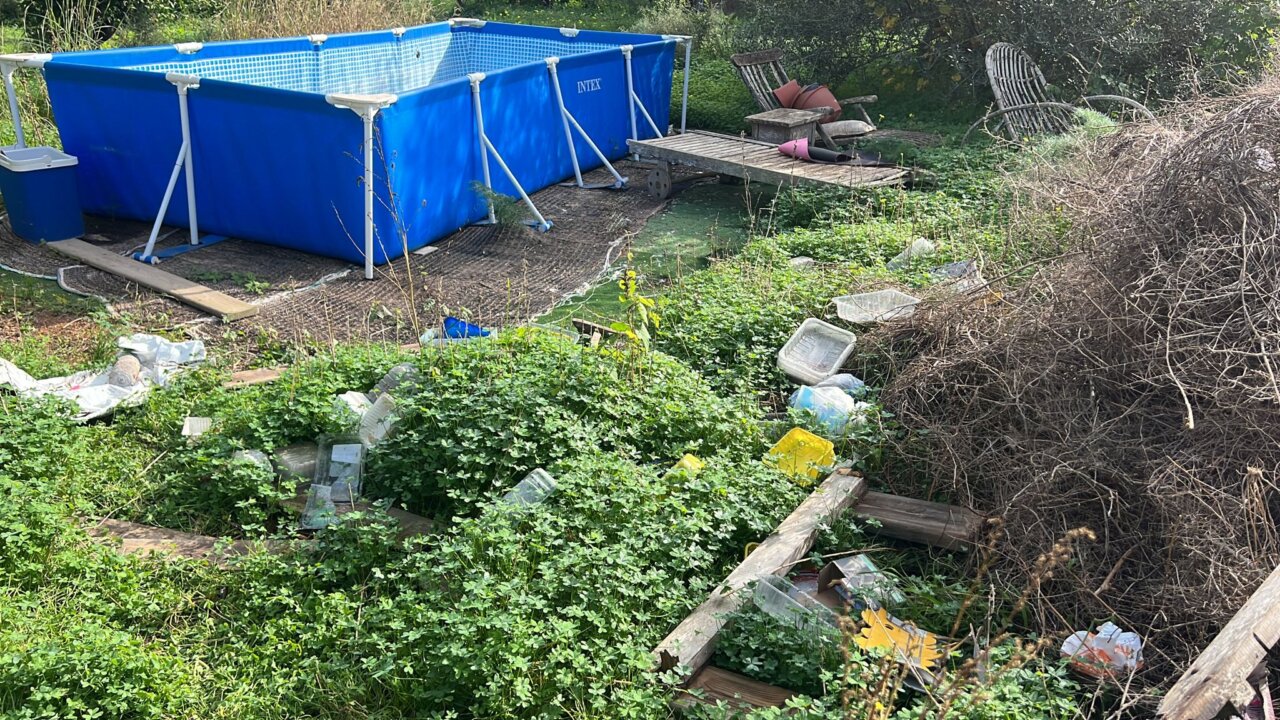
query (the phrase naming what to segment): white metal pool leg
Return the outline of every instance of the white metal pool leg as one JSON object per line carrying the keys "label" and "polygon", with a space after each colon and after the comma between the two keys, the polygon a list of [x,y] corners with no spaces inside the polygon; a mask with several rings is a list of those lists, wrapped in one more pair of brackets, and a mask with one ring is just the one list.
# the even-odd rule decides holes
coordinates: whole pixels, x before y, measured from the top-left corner
{"label": "white metal pool leg", "polygon": [[40,68],[53,56],[45,53],[17,53],[0,55],[0,73],[3,77],[3,82],[14,127],[16,140],[15,145],[19,148],[26,148],[24,131],[21,121],[17,95],[12,79],[14,73],[19,67]]}
{"label": "white metal pool leg", "polygon": [[[487,76],[483,73],[474,73],[467,75],[471,85],[474,110],[481,154],[483,178],[486,188],[492,190],[491,178],[488,163],[488,158],[490,154],[516,189],[522,200],[536,220],[533,226],[540,231],[545,232],[551,229],[552,223],[546,220],[537,208],[485,133],[480,94],[480,84]],[[489,208],[489,223],[497,222],[492,199],[486,198]]]}
{"label": "white metal pool leg", "polygon": [[648,123],[655,136],[661,138],[665,134],[660,130],[634,90],[632,63],[632,54],[633,46],[624,44],[621,48],[623,53],[627,84],[631,130],[633,140],[638,140],[637,125],[635,114],[637,107]]}
{"label": "white metal pool leg", "polygon": [[146,245],[142,253],[135,253],[134,258],[143,262],[152,263],[159,262],[154,252],[157,239],[180,175],[184,173],[189,216],[190,246],[199,245],[198,220],[194,179],[188,103],[188,90],[199,88],[199,77],[175,73],[167,73],[165,78],[175,86],[178,96],[182,143],[161,204]]}
{"label": "white metal pool leg", "polygon": [[324,78],[324,58],[323,45],[329,37],[325,34],[313,34],[308,36],[309,41],[313,47],[314,62],[312,63],[313,75],[313,92],[323,92]]}
{"label": "white metal pool leg", "polygon": [[692,37],[685,37],[684,41],[685,49],[685,61],[684,65],[680,132],[685,135],[687,115],[689,87],[691,70],[692,50],[692,45],[693,41]]}
{"label": "white metal pool leg", "polygon": [[326,101],[336,107],[350,109],[361,117],[363,125],[363,140],[362,144],[363,156],[364,212],[363,226],[364,234],[364,275],[366,279],[374,279],[374,171],[374,160],[373,147],[374,143],[373,122],[379,111],[397,101],[398,97],[393,94],[360,95],[354,94],[326,94]]}
{"label": "white metal pool leg", "polygon": [[557,66],[560,58],[550,57],[546,61],[556,99],[560,112],[564,131],[573,164],[576,181],[576,185],[581,188],[589,187],[584,183],[570,126],[570,122],[616,180],[612,185],[602,186],[589,186],[593,188],[606,187],[614,189],[626,189],[627,179],[618,172],[565,106],[562,90],[558,79]]}

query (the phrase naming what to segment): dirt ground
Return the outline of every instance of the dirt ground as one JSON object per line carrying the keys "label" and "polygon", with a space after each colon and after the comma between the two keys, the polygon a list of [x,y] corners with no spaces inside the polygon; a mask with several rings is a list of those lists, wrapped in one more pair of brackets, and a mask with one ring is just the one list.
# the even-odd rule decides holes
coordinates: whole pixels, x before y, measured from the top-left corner
{"label": "dirt ground", "polygon": [[[227,325],[199,311],[118,277],[78,264],[50,249],[20,241],[0,222],[0,264],[23,272],[59,277],[65,288],[102,297],[127,324],[145,330],[173,329],[215,344],[240,346],[245,362],[264,338],[272,342],[329,342],[355,340],[410,342],[445,315],[455,315],[489,327],[521,322],[546,311],[561,298],[596,281],[626,243],[666,203],[650,198],[644,190],[645,166],[626,162],[617,165],[630,179],[630,189],[622,192],[554,186],[533,195],[538,208],[556,225],[546,234],[525,227],[473,226],[461,230],[417,253],[377,268],[374,280],[364,280],[361,268],[346,262],[234,239],[163,261],[160,268],[259,306],[259,315]],[[150,223],[87,218],[86,241],[120,254],[129,254],[145,245]],[[21,321],[27,330],[57,333],[74,326],[74,319],[28,314]],[[160,248],[185,243],[186,231],[165,227]],[[0,334],[23,332],[16,322],[0,326]],[[607,174],[598,170],[586,179],[602,183]]]}

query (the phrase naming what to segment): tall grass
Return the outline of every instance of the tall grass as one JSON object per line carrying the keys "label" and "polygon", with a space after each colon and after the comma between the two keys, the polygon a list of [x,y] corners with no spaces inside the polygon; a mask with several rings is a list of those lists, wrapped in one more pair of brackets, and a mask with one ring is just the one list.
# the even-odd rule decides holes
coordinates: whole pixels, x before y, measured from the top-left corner
{"label": "tall grass", "polygon": [[223,40],[339,33],[415,25],[449,17],[455,9],[455,3],[441,0],[290,0],[227,0],[208,29],[210,33],[209,40]]}

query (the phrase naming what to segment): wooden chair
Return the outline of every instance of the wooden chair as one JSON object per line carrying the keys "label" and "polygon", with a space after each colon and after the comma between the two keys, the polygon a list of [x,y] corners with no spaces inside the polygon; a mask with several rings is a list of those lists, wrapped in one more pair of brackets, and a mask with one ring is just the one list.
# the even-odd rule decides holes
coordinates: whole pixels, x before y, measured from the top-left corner
{"label": "wooden chair", "polygon": [[[735,54],[730,59],[762,112],[778,109],[779,104],[772,91],[791,81],[781,63],[783,52],[780,48],[755,52]],[[866,95],[838,101],[841,106],[852,108],[861,115],[862,120],[842,120],[818,125],[818,132],[823,142],[833,148],[840,144],[847,144],[876,130],[875,126],[865,109],[864,104],[874,103],[879,99],[874,95]]]}
{"label": "wooden chair", "polygon": [[1009,43],[996,43],[986,52],[986,69],[996,102],[997,109],[987,114],[971,125],[964,138],[980,126],[985,126],[990,120],[1000,118],[995,132],[1002,132],[1010,141],[1019,142],[1025,138],[1046,134],[1059,134],[1067,131],[1073,123],[1077,109],[1081,106],[1091,107],[1094,102],[1108,102],[1121,104],[1136,114],[1154,120],[1154,115],[1142,104],[1131,99],[1115,95],[1098,95],[1082,97],[1074,104],[1052,100],[1047,93],[1048,85],[1040,69],[1025,51]]}

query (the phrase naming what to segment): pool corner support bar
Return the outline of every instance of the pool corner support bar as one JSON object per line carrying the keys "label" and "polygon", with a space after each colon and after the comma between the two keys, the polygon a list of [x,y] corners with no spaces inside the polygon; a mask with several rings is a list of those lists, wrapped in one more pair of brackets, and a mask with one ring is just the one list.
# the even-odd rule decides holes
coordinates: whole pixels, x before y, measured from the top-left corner
{"label": "pool corner support bar", "polygon": [[[482,71],[466,75],[470,83],[479,146],[483,180],[486,188],[492,191],[492,185],[489,164],[490,155],[496,161],[535,219],[531,225],[540,232],[548,232],[554,225],[542,215],[525,190],[486,134],[481,103],[480,85],[487,76]],[[485,197],[488,208],[488,224],[497,223],[492,197]]]}
{"label": "pool corner support bar", "polygon": [[364,233],[365,279],[374,279],[374,200],[373,145],[374,141],[373,124],[374,119],[380,110],[389,106],[398,100],[397,95],[389,93],[367,95],[338,93],[326,95],[326,101],[335,107],[350,109],[362,118],[363,124],[363,176],[365,206]]}
{"label": "pool corner support bar", "polygon": [[[626,189],[628,179],[620,174],[572,114],[566,108],[556,66],[560,61],[558,57],[548,57],[545,61],[550,75],[552,87],[563,124],[564,133],[573,167],[577,187],[587,189],[598,189],[605,188],[619,190]],[[588,185],[584,183],[570,125],[577,131],[614,178],[614,183],[607,184]]]}
{"label": "pool corner support bar", "polygon": [[3,77],[3,82],[14,127],[16,139],[15,144],[18,148],[26,148],[24,131],[21,122],[17,96],[12,80],[14,72],[21,67],[40,69],[51,59],[52,55],[45,53],[15,53],[0,55],[0,73]]}

